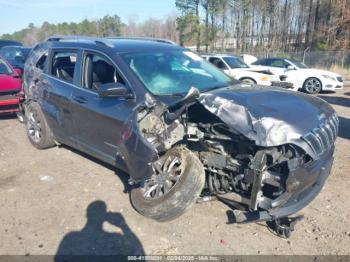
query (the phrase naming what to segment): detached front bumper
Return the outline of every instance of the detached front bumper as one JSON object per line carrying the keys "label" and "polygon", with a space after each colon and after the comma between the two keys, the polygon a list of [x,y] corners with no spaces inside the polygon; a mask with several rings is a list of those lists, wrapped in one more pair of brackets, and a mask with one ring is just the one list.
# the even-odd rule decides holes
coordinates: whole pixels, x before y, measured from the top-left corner
{"label": "detached front bumper", "polygon": [[[236,222],[241,223],[257,221],[267,221],[288,216],[299,211],[309,204],[321,191],[330,173],[333,163],[333,156],[334,148],[326,153],[318,160],[308,165],[302,167],[294,171],[292,175],[296,179],[287,181],[287,192],[283,194],[281,198],[272,202],[272,208],[266,211],[257,211],[245,212],[237,211],[235,212]],[[299,185],[294,187],[292,184],[297,181]],[[281,201],[285,195],[285,201]],[[288,192],[288,186],[290,187]]]}

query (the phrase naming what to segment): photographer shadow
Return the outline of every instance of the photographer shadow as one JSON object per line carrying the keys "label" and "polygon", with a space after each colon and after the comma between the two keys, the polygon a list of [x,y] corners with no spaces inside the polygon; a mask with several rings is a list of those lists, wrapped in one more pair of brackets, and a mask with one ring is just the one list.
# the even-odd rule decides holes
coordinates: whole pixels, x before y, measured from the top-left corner
{"label": "photographer shadow", "polygon": [[[55,257],[55,261],[69,261],[76,256],[86,256],[88,257],[104,255],[102,256],[128,255],[144,255],[144,251],[141,242],[128,226],[125,221],[123,216],[119,213],[113,213],[107,212],[106,204],[102,201],[95,201],[88,206],[87,211],[87,223],[81,231],[77,231],[71,232],[65,235],[59,246]],[[103,226],[103,222],[107,222],[114,226],[119,228],[118,232],[113,232],[113,233],[104,231]]]}

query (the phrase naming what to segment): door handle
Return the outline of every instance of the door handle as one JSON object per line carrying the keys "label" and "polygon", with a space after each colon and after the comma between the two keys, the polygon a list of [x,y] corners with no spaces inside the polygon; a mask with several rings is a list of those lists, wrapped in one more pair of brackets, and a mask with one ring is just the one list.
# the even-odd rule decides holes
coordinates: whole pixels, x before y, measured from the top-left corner
{"label": "door handle", "polygon": [[86,103],[87,102],[86,98],[85,98],[81,96],[73,96],[73,100],[81,104]]}

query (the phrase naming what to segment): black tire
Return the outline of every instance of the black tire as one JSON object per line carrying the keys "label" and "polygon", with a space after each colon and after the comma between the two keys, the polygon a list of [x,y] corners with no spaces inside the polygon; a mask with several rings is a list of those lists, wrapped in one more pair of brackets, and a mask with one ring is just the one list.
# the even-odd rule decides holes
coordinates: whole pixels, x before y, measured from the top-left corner
{"label": "black tire", "polygon": [[[176,169],[180,169],[179,177],[169,190],[168,192],[158,198],[146,197],[148,191],[144,191],[146,187],[145,183],[139,187],[132,190],[130,196],[133,207],[142,215],[161,222],[172,220],[183,214],[199,197],[203,189],[205,182],[205,173],[203,165],[194,153],[183,147],[177,147],[168,151],[160,160],[166,162],[170,159],[180,159],[181,162]],[[169,164],[170,167],[174,160],[170,160]],[[167,176],[170,177],[175,177],[168,174],[172,172],[168,172]],[[163,181],[163,187],[167,182]]]}
{"label": "black tire", "polygon": [[250,78],[244,78],[240,79],[240,81],[246,84],[257,84],[257,83],[254,79]]}
{"label": "black tire", "polygon": [[306,93],[311,94],[316,94],[321,92],[322,90],[322,83],[318,78],[312,77],[307,79],[306,79],[303,85],[303,89]]}
{"label": "black tire", "polygon": [[53,135],[48,126],[44,116],[39,105],[35,102],[31,102],[26,108],[25,116],[25,120],[26,132],[28,137],[30,141],[33,146],[39,149],[46,149],[55,146]]}

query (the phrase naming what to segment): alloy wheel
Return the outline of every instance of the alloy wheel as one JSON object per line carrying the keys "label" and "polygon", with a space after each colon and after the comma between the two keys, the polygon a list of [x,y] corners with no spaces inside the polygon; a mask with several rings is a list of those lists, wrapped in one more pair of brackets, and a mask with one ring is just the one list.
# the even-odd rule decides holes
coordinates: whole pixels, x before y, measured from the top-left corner
{"label": "alloy wheel", "polygon": [[152,200],[160,198],[164,196],[170,192],[174,187],[180,178],[182,174],[182,169],[181,160],[178,156],[170,155],[160,159],[153,164],[154,172],[151,178],[145,181],[142,190],[143,197],[146,199]]}
{"label": "alloy wheel", "polygon": [[311,78],[310,80],[309,78],[305,84],[305,89],[308,93],[312,94],[319,93],[321,90],[322,86],[321,82],[317,79],[315,78]]}
{"label": "alloy wheel", "polygon": [[28,132],[30,137],[35,143],[39,143],[42,137],[42,132],[41,123],[39,119],[38,121],[38,117],[36,113],[32,112],[29,113],[27,128],[28,128]]}

